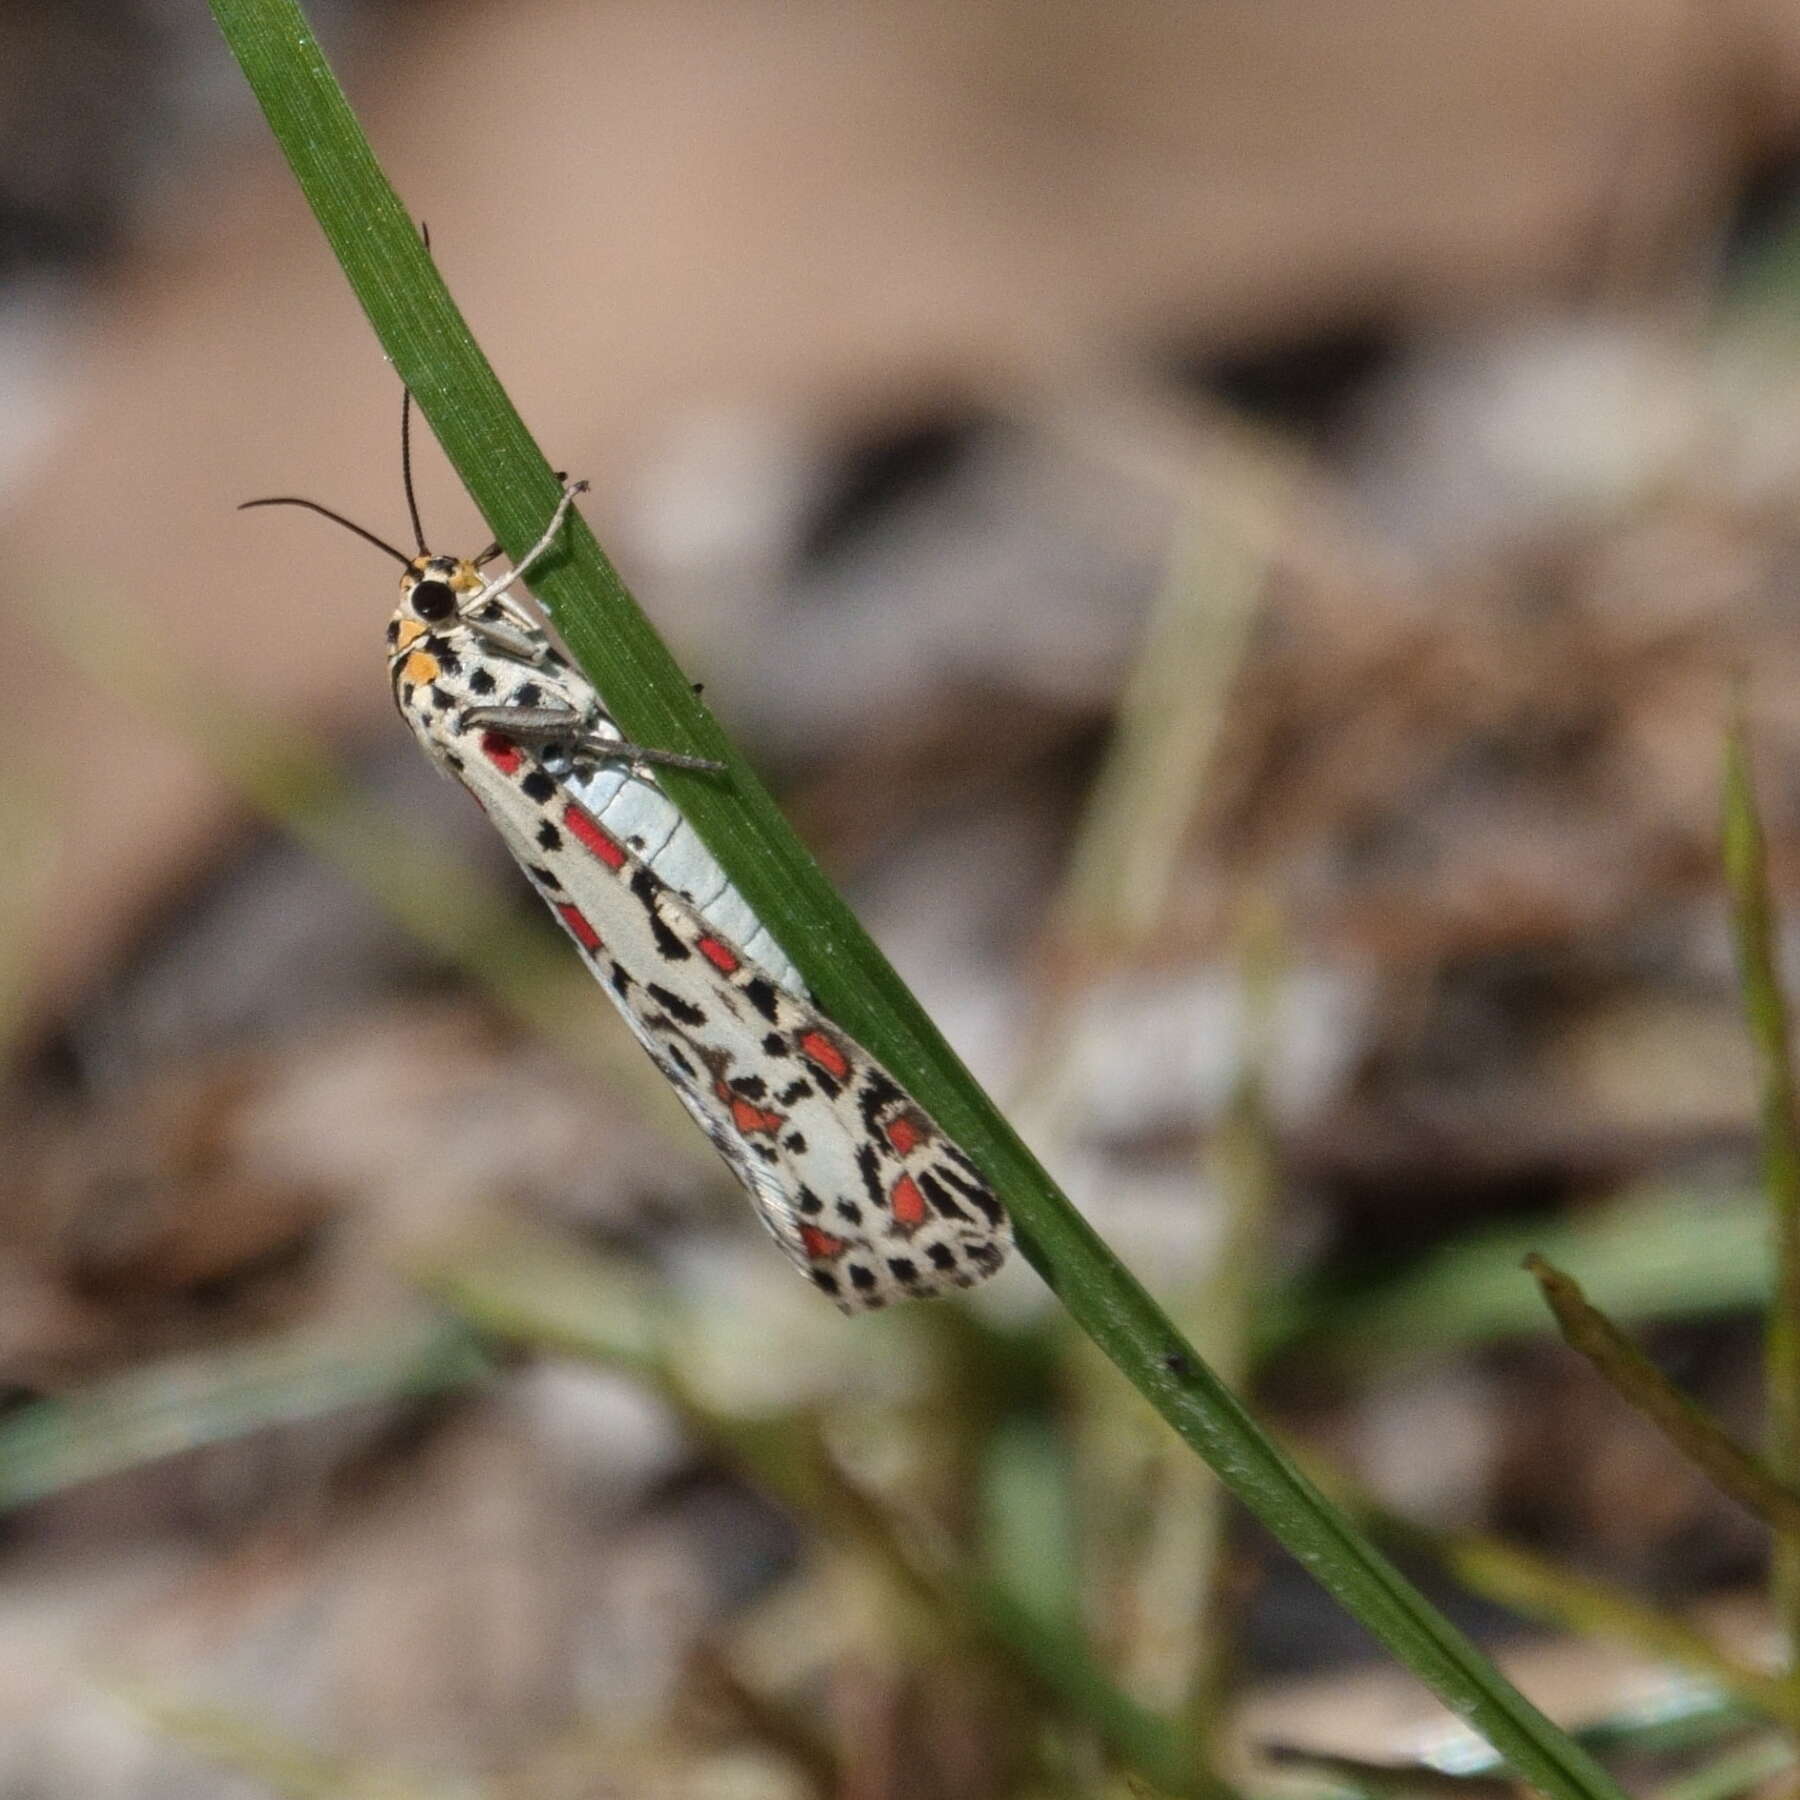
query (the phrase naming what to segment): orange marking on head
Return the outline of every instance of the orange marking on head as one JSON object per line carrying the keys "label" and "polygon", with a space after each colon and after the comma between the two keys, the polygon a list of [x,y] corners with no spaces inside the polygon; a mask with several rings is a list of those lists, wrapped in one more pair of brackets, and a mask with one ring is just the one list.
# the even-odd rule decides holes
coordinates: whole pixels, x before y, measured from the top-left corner
{"label": "orange marking on head", "polygon": [[896,1223],[909,1229],[916,1229],[927,1221],[928,1209],[924,1197],[911,1175],[904,1175],[894,1184],[889,1194],[892,1215]]}
{"label": "orange marking on head", "polygon": [[583,847],[613,870],[622,868],[626,860],[626,851],[589,814],[573,802],[566,804],[563,816],[564,825]]}
{"label": "orange marking on head", "polygon": [[419,639],[427,634],[428,628],[422,621],[409,617],[402,617],[399,621],[394,643],[396,653],[403,652],[411,648]]}
{"label": "orange marking on head", "polygon": [[906,1156],[925,1140],[926,1133],[910,1114],[901,1113],[887,1122],[884,1130],[890,1144],[897,1154]]}
{"label": "orange marking on head", "polygon": [[418,686],[425,686],[435,681],[441,672],[439,661],[427,652],[416,650],[406,657],[402,672],[405,679]]}
{"label": "orange marking on head", "polygon": [[805,1033],[797,1042],[802,1054],[824,1073],[839,1081],[846,1079],[849,1073],[849,1064],[843,1053],[833,1041],[821,1031],[815,1030]]}
{"label": "orange marking on head", "polygon": [[739,958],[724,943],[709,935],[698,938],[697,947],[705,958],[724,974],[734,973],[740,966]]}
{"label": "orange marking on head", "polygon": [[799,1235],[806,1254],[814,1261],[831,1261],[841,1255],[848,1246],[845,1240],[824,1231],[811,1223],[803,1223],[799,1228]]}

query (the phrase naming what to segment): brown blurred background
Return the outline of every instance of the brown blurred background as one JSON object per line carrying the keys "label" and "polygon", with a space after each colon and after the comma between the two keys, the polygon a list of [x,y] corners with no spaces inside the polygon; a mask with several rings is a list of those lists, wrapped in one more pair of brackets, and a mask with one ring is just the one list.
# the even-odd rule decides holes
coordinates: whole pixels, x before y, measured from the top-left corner
{"label": "brown blurred background", "polygon": [[[1492,1530],[1702,1622],[1743,1658],[1764,1653],[1763,1540],[1548,1339],[1517,1254],[1539,1244],[1571,1263],[1734,1428],[1758,1429],[1755,1081],[1740,1025],[1716,841],[1723,720],[1743,677],[1779,893],[1791,892],[1800,823],[1800,13],[1760,1],[1057,5],[321,0],[313,14],[378,151],[489,356],[652,617],[948,1035],[1109,1238],[1277,1421],[1431,1530]],[[1022,1265],[976,1307],[846,1325],[798,1286],[538,918],[467,802],[427,770],[391,714],[378,644],[393,595],[383,560],[305,515],[233,512],[254,494],[304,493],[400,537],[396,385],[198,0],[16,0],[0,13],[0,495],[7,547],[0,807],[0,1015],[7,1032],[0,1384],[17,1420],[54,1395],[100,1403],[13,1486],[0,1627],[0,1794],[352,1793],[355,1780],[480,1783],[478,1793],[1001,1794],[1047,1779],[998,1671],[896,1623],[879,1574],[725,1447],[745,1421],[780,1421],[1013,1583],[1144,1704],[1341,1751],[1399,1756],[1437,1715],[1276,1551],[1229,1514],[1212,1541],[1212,1490],[1069,1339]],[[637,1283],[700,1418],[638,1374],[529,1353],[483,1373],[416,1286],[420,1268],[511,1269],[524,1233]],[[1632,1643],[1582,1641],[1454,1587],[1426,1559],[1424,1578],[1565,1717],[1597,1716],[1661,1677]],[[467,551],[487,534],[429,448],[419,486],[435,547]],[[1092,1743],[1046,1705],[1076,1771]]]}

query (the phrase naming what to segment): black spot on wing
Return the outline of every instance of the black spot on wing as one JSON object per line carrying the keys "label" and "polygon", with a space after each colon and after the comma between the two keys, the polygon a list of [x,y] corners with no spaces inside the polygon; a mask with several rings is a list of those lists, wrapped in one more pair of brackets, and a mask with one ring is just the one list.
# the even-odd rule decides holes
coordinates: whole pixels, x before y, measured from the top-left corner
{"label": "black spot on wing", "polygon": [[778,991],[769,979],[761,975],[753,975],[742,984],[741,990],[760,1014],[770,1023],[775,1023],[778,1016]]}
{"label": "black spot on wing", "polygon": [[885,1196],[880,1179],[879,1156],[873,1145],[865,1142],[858,1146],[856,1153],[857,1166],[870,1202],[879,1209],[885,1205]]}
{"label": "black spot on wing", "polygon": [[858,1095],[858,1105],[864,1129],[872,1133],[876,1130],[879,1115],[892,1102],[906,1098],[902,1089],[882,1070],[870,1068]]}
{"label": "black spot on wing", "polygon": [[934,1211],[942,1217],[968,1223],[970,1215],[953,1200],[930,1170],[920,1172],[917,1178],[918,1184]]}
{"label": "black spot on wing", "polygon": [[542,770],[534,768],[524,776],[520,783],[522,791],[536,803],[544,804],[553,799],[557,791],[555,781]]}
{"label": "black spot on wing", "polygon": [[[1004,1210],[999,1201],[987,1184],[978,1178],[966,1179],[940,1162],[935,1163],[935,1174],[980,1209],[991,1225],[997,1227],[1004,1221]],[[957,1160],[967,1166],[966,1159],[959,1156]],[[953,1148],[946,1144],[942,1148]]]}
{"label": "black spot on wing", "polygon": [[665,961],[680,962],[690,959],[691,950],[662,918],[656,903],[663,889],[655,875],[640,865],[632,870],[628,888],[644,908],[658,953]]}
{"label": "black spot on wing", "polygon": [[647,995],[660,1006],[672,1019],[690,1027],[697,1027],[706,1023],[707,1015],[703,1009],[695,1006],[653,981],[646,988]]}
{"label": "black spot on wing", "polygon": [[982,1179],[979,1172],[968,1156],[954,1143],[946,1139],[941,1142],[941,1154],[958,1165],[961,1170],[973,1179],[978,1181]]}

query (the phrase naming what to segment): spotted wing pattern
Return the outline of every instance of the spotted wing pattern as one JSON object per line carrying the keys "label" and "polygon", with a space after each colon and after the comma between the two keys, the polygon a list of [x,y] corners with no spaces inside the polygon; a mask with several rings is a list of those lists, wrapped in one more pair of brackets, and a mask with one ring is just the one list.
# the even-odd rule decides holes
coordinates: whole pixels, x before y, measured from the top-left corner
{"label": "spotted wing pattern", "polygon": [[[616,737],[591,687],[547,642],[527,658],[503,655],[471,636],[460,618],[434,631],[408,630],[394,653],[395,699],[425,748],[472,793],[683,1103],[749,1192],[766,1227],[792,1260],[847,1313],[972,1286],[1001,1266],[1012,1238],[1007,1213],[966,1156],[878,1062],[806,998],[784,955],[757,960],[739,942],[774,940],[691,832],[678,860],[658,855],[664,868],[689,877],[678,892],[642,852],[666,852],[666,844],[622,840],[587,803],[595,792],[562,743],[526,743],[503,727],[508,715],[540,726],[547,704],[582,716],[584,736]],[[627,774],[671,810],[674,805],[646,768]],[[656,810],[639,795],[625,818]]]}

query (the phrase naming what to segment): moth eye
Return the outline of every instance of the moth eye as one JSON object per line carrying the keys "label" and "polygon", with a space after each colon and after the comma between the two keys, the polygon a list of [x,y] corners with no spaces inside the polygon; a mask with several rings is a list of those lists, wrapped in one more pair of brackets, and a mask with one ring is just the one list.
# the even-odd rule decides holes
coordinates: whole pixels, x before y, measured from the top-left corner
{"label": "moth eye", "polygon": [[456,609],[455,597],[448,583],[435,580],[426,580],[418,583],[411,592],[410,604],[416,616],[428,622],[440,622],[452,616]]}

